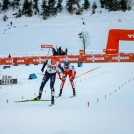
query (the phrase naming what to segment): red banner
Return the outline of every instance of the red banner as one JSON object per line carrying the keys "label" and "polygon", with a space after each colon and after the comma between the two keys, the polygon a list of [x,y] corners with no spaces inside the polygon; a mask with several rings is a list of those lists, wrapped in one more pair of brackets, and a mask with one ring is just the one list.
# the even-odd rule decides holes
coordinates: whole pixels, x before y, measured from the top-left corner
{"label": "red banner", "polygon": [[126,54],[119,54],[117,55],[109,55],[109,62],[133,62],[134,60],[134,55],[130,54],[132,55]]}
{"label": "red banner", "polygon": [[12,65],[13,63],[13,58],[1,58],[1,65]]}
{"label": "red banner", "polygon": [[53,48],[53,45],[41,45],[41,48]]}
{"label": "red banner", "polygon": [[[80,61],[84,63],[95,63],[112,62],[134,62],[134,55],[133,53],[129,54],[125,53],[127,54],[117,54],[113,55],[105,54],[83,55],[84,56],[80,55],[70,55],[60,56],[56,56],[58,57],[58,61],[62,63],[67,62],[65,61],[69,61],[71,63],[78,63]],[[7,65],[24,64],[42,64],[47,60],[45,59],[50,59],[54,56],[48,56],[50,57],[44,56],[34,56],[32,57],[21,57],[5,58],[0,58],[0,65]]]}
{"label": "red banner", "polygon": [[14,58],[13,62],[15,63],[13,64],[29,64],[29,58],[27,57],[16,57],[18,58]]}

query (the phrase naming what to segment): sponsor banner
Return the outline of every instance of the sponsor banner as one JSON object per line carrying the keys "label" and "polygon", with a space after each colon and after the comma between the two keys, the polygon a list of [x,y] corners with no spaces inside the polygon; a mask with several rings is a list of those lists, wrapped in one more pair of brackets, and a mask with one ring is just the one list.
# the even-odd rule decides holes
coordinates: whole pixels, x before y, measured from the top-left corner
{"label": "sponsor banner", "polygon": [[[100,54],[80,55],[72,55],[60,56],[56,56],[58,57],[58,61],[62,63],[67,62],[65,61],[69,61],[71,63],[78,63],[80,61],[84,63],[88,63],[103,62],[134,62],[134,54],[132,53],[130,54],[127,53],[123,54]],[[21,57],[5,58],[0,58],[0,65],[14,65],[19,64],[17,65],[22,64],[42,64],[47,60],[45,59],[50,59],[54,56],[48,56],[50,57],[44,56],[34,56],[32,57]]]}
{"label": "sponsor banner", "polygon": [[41,45],[41,48],[53,48],[53,45]]}
{"label": "sponsor banner", "polygon": [[134,55],[122,54],[118,54],[120,55],[109,55],[109,62],[133,62],[134,60]]}
{"label": "sponsor banner", "polygon": [[59,56],[59,59],[61,63],[63,63],[67,61],[69,61],[71,63],[76,63],[80,61],[82,62],[82,56],[78,55],[68,55],[66,56]]}
{"label": "sponsor banner", "polygon": [[13,76],[3,75],[1,76],[0,77],[0,85],[4,85],[13,84],[17,84],[17,78]]}
{"label": "sponsor banner", "polygon": [[1,58],[1,65],[12,65],[13,63],[13,58]]}
{"label": "sponsor banner", "polygon": [[43,64],[46,60],[47,57],[46,56],[42,56],[38,57],[36,56],[34,57],[29,57],[29,64]]}
{"label": "sponsor banner", "polygon": [[0,65],[2,65],[1,61],[1,57],[0,60]]}
{"label": "sponsor banner", "polygon": [[106,55],[105,54],[103,55],[99,54],[101,55],[98,54],[96,55],[86,55],[82,56],[83,58],[83,63],[88,63],[101,62],[109,62],[109,57]]}
{"label": "sponsor banner", "polygon": [[27,57],[17,57],[13,58],[13,61],[14,65],[19,64],[29,64],[29,58]]}
{"label": "sponsor banner", "polygon": [[120,62],[134,62],[134,55],[132,54],[120,54],[120,58],[119,56],[120,60]]}

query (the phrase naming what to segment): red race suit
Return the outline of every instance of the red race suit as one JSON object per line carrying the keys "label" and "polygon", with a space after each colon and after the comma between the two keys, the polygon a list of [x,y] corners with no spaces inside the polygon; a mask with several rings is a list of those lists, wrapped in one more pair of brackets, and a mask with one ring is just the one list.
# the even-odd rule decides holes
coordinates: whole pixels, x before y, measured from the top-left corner
{"label": "red race suit", "polygon": [[[73,79],[75,79],[76,72],[74,67],[70,65],[69,66],[67,71],[66,72],[64,67],[63,67],[65,75],[65,79],[63,79],[61,85],[60,84],[60,89],[63,89],[67,76],[69,76],[70,84],[71,82],[72,89],[75,89],[75,85],[74,84]],[[59,69],[58,74],[60,79],[62,79],[61,76],[61,72]]]}

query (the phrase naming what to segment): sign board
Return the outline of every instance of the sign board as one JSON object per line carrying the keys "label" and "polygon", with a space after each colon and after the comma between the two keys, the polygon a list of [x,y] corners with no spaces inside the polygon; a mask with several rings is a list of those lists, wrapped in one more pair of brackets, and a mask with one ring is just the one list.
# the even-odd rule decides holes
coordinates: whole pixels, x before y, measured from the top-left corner
{"label": "sign board", "polygon": [[5,75],[1,75],[3,76],[0,76],[0,85],[6,85],[13,84],[17,84],[17,78],[16,78],[12,76]]}
{"label": "sign board", "polygon": [[41,48],[53,48],[53,45],[41,45]]}
{"label": "sign board", "polygon": [[84,55],[84,51],[83,50],[79,50],[79,54],[82,55]]}

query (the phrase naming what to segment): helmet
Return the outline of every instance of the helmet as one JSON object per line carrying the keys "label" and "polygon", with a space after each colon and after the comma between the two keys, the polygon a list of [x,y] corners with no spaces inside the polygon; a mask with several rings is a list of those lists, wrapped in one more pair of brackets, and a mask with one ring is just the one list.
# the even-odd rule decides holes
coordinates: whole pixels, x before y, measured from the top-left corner
{"label": "helmet", "polygon": [[52,59],[52,61],[58,61],[58,58],[55,56],[53,56]]}
{"label": "helmet", "polygon": [[65,62],[64,65],[67,64],[69,65],[70,63],[69,62]]}
{"label": "helmet", "polygon": [[64,68],[68,69],[69,68],[69,64],[64,64]]}

